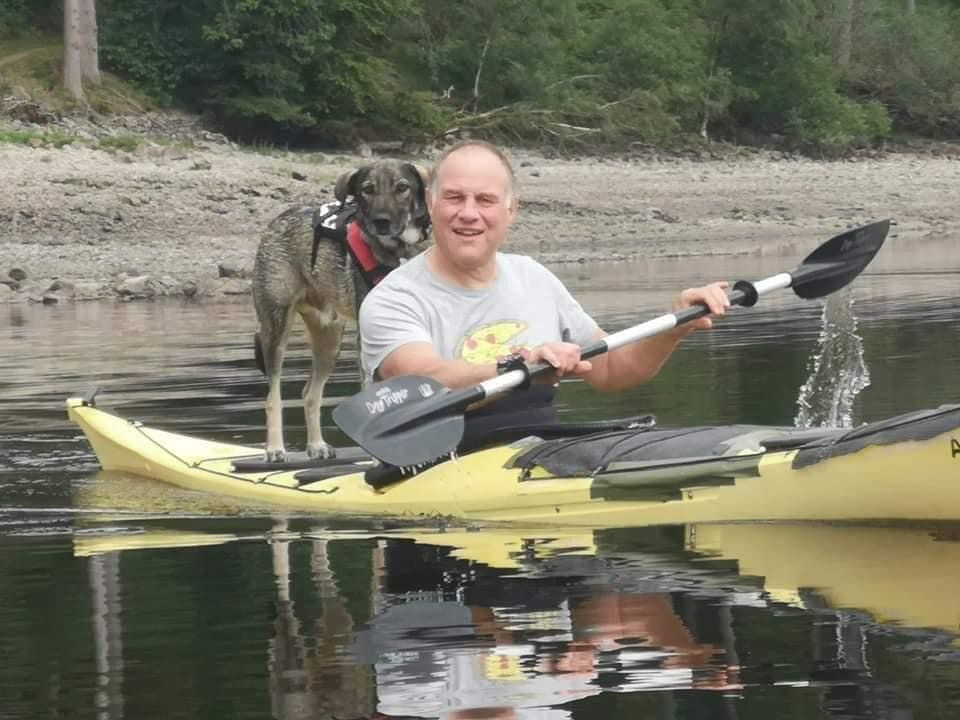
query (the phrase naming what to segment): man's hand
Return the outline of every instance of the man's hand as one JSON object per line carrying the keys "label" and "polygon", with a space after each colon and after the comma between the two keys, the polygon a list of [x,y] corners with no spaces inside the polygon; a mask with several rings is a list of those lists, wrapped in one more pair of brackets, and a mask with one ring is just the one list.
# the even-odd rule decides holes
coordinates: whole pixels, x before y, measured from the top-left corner
{"label": "man's hand", "polygon": [[726,292],[729,283],[721,280],[702,287],[685,289],[680,295],[673,307],[673,311],[677,312],[696,305],[705,305],[712,315],[696,319],[679,327],[684,333],[699,329],[710,329],[713,325],[712,317],[724,316],[730,305]]}
{"label": "man's hand", "polygon": [[558,378],[566,376],[578,376],[590,372],[592,365],[589,361],[580,359],[581,347],[575,344],[566,342],[549,342],[523,353],[528,364],[546,364],[554,367],[554,372],[546,375],[542,382],[555,382]]}

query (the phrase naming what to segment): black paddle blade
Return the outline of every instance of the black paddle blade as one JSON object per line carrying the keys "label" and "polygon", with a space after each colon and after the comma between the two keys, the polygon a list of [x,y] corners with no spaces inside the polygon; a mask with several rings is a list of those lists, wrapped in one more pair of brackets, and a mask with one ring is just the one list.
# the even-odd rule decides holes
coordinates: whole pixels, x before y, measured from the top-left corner
{"label": "black paddle blade", "polygon": [[824,243],[806,257],[800,266],[791,272],[793,290],[800,298],[813,299],[828,295],[846,286],[867,266],[882,246],[889,230],[889,220],[884,220],[845,232],[836,236]]}
{"label": "black paddle blade", "polygon": [[404,468],[417,466],[437,459],[448,454],[458,446],[464,430],[463,403],[460,393],[453,392],[433,379],[419,376],[402,376],[370,385],[335,408],[332,417],[339,428],[358,445],[382,462]]}

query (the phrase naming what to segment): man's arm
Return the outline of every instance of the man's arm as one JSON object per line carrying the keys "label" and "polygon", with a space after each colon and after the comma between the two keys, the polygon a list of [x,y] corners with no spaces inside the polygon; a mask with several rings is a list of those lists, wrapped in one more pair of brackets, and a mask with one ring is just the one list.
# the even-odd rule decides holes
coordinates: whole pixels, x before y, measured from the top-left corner
{"label": "man's arm", "polygon": [[[591,359],[592,369],[581,376],[593,387],[608,392],[619,391],[650,380],[657,374],[685,336],[696,329],[708,329],[712,327],[712,317],[703,317],[685,324],[663,334],[630,344]],[[699,304],[706,305],[713,316],[722,316],[730,305],[726,295],[727,282],[718,282],[704,287],[685,290],[674,305],[674,312]],[[592,340],[602,339],[607,333],[600,331]]]}
{"label": "man's arm", "polygon": [[[620,391],[648,381],[657,374],[676,348],[681,340],[690,330],[677,330],[634,343],[591,359],[592,370],[583,375],[583,379],[594,388],[608,392]],[[599,340],[606,336],[606,332],[600,331],[592,340]]]}
{"label": "man's arm", "polygon": [[440,357],[433,345],[425,342],[412,342],[401,346],[389,353],[379,367],[377,373],[379,379],[387,379],[402,375],[419,375],[429,377],[450,388],[460,388],[474,385],[494,377],[497,371],[496,363],[473,364],[463,360],[445,360]]}

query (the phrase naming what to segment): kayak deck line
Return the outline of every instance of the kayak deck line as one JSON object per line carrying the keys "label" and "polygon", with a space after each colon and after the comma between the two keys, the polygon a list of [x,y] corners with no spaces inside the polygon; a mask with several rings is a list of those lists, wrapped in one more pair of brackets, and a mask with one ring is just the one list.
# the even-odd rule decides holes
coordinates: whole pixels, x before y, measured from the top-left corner
{"label": "kayak deck line", "polygon": [[[572,472],[550,464],[566,453],[575,460],[574,447],[587,448],[612,432],[565,440],[546,440],[531,436],[441,462],[403,480],[375,488],[368,484],[366,463],[332,459],[329,466],[310,469],[236,472],[235,463],[260,456],[263,449],[202,439],[141,425],[71,397],[66,403],[70,419],[82,428],[102,468],[166,482],[186,489],[311,512],[367,517],[436,518],[545,525],[613,527],[701,522],[805,520],[834,521],[960,519],[960,454],[952,450],[960,441],[960,405],[902,415],[851,430],[804,430],[756,426],[736,426],[635,430],[630,455],[605,453],[602,447],[592,447],[596,457],[579,458]],[[816,453],[817,462],[800,465],[801,453]],[[765,433],[774,449],[760,446],[757,438]]]}
{"label": "kayak deck line", "polygon": [[850,430],[834,438],[826,438],[820,442],[813,442],[799,449],[794,460],[794,467],[798,469],[809,466],[830,458],[852,453],[872,445],[887,445],[909,441],[924,441],[957,428],[960,417],[960,405],[952,404],[901,415],[867,424]]}

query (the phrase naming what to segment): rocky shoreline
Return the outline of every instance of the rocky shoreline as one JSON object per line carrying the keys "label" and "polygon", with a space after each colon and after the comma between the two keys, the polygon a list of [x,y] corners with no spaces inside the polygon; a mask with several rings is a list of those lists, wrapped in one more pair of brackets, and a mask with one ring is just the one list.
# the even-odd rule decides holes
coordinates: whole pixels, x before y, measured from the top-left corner
{"label": "rocky shoreline", "polygon": [[[62,302],[93,299],[123,301],[171,296],[220,301],[246,298],[250,289],[249,273],[260,234],[272,218],[293,204],[330,200],[336,175],[361,164],[374,152],[366,146],[351,154],[242,149],[187,116],[144,116],[109,120],[57,118],[0,119],[0,134],[20,133],[18,142],[0,142],[0,163],[5,181],[0,203],[0,302]],[[960,145],[919,153],[880,153],[825,162],[776,152],[720,146],[715,149],[675,154],[639,149],[627,156],[559,159],[521,150],[512,151],[520,180],[521,210],[510,241],[512,250],[528,253],[551,265],[621,261],[643,257],[779,252],[872,220],[893,217],[899,236],[919,239],[931,234],[960,236],[960,204],[956,201],[960,178]],[[410,159],[428,166],[436,148]]]}

